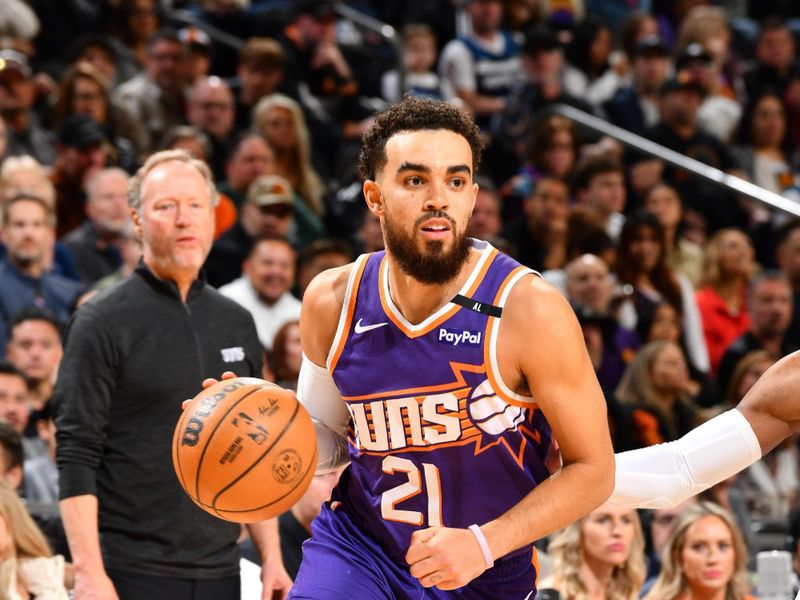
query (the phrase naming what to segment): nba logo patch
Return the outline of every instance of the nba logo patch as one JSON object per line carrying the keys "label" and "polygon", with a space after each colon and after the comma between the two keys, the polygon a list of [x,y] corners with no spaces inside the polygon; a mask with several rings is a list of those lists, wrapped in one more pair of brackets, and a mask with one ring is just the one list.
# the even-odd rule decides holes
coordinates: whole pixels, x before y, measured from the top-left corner
{"label": "nba logo patch", "polygon": [[241,361],[245,359],[245,353],[243,347],[233,347],[229,348],[221,349],[222,360],[226,363],[230,363],[237,362]]}

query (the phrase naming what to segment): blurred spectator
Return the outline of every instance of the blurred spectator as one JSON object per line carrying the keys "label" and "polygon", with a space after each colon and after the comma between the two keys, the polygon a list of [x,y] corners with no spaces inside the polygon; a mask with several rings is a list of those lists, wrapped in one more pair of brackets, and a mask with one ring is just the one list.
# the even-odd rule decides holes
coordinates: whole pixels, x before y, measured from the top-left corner
{"label": "blurred spectator", "polygon": [[24,376],[20,370],[4,359],[0,359],[0,420],[12,427],[17,434],[21,436],[27,424],[29,416],[28,391]]}
{"label": "blurred spectator", "polygon": [[359,231],[359,238],[363,245],[363,252],[367,253],[372,252],[376,252],[384,249],[384,241],[382,231],[380,225],[380,219],[370,211],[364,211],[364,220]]}
{"label": "blurred spectator", "polygon": [[568,63],[563,75],[564,88],[566,92],[575,97],[583,98],[597,108],[611,98],[620,87],[625,84],[624,74],[618,66],[612,66],[612,31],[608,26],[595,18],[589,18],[576,25],[572,31],[572,38],[564,50]]}
{"label": "blurred spectator", "polygon": [[610,310],[613,282],[607,265],[599,258],[593,255],[585,254],[569,262],[565,267],[567,297],[575,309],[594,368],[602,388],[609,392],[616,388],[625,369],[640,346],[637,336],[631,331],[619,325]]}
{"label": "blurred spectator", "polygon": [[647,580],[642,591],[647,592],[655,581],[661,570],[663,551],[678,517],[686,508],[696,505],[698,501],[696,496],[694,496],[671,508],[657,509],[650,511],[643,511],[643,517],[647,530],[648,545],[647,552]]}
{"label": "blurred spectator", "polygon": [[24,434],[28,437],[36,437],[36,422],[52,397],[60,363],[63,354],[62,337],[62,324],[48,312],[35,307],[29,307],[16,314],[11,323],[6,352],[7,359],[24,375],[28,390],[27,396],[30,412],[29,425]]}
{"label": "blurred spectator", "polygon": [[792,287],[792,319],[787,336],[800,345],[800,219],[795,218],[786,222],[775,234],[776,258],[778,267],[785,276]]}
{"label": "blurred spectator", "polygon": [[266,237],[287,240],[294,220],[294,195],[291,187],[285,179],[276,175],[265,175],[256,179],[248,188],[247,200],[240,209],[239,221],[218,239],[214,243],[204,268],[209,282],[212,286],[218,287],[237,279],[242,271],[242,265],[250,254],[254,244],[259,238]]}
{"label": "blurred spectator", "polygon": [[350,248],[345,241],[330,239],[324,239],[313,242],[301,250],[298,256],[297,284],[299,297],[302,298],[306,289],[314,277],[325,270],[343,266],[351,262],[353,258]]}
{"label": "blurred spectator", "polygon": [[[630,12],[620,24],[618,34],[620,48],[631,63],[637,51],[638,44],[648,39],[658,38],[659,29],[657,21],[652,15],[644,11],[640,10],[638,11]],[[665,47],[668,47],[665,41],[661,40]]]}
{"label": "blurred spectator", "polygon": [[610,122],[640,135],[648,128],[654,126],[659,120],[659,90],[668,75],[670,66],[669,51],[663,40],[656,35],[651,35],[636,43],[632,49],[632,83],[628,86],[620,89],[602,106]]}
{"label": "blurred spectator", "polygon": [[60,127],[58,135],[57,156],[50,177],[56,191],[56,203],[57,233],[59,238],[80,226],[86,219],[84,208],[87,180],[93,173],[106,166],[109,158],[109,149],[107,136],[99,124],[89,116],[76,114],[68,116]]}
{"label": "blurred spectator", "polygon": [[501,208],[501,201],[498,192],[493,183],[489,178],[482,176],[476,176],[475,181],[479,186],[478,192],[476,196],[474,208],[468,224],[468,235],[483,240],[491,240],[499,235],[502,229]]}
{"label": "blurred spectator", "polygon": [[201,29],[196,27],[191,26],[180,29],[178,32],[179,37],[187,49],[186,58],[186,67],[188,83],[193,85],[201,79],[209,76],[211,63],[211,39],[207,33]]}
{"label": "blurred spectator", "polygon": [[[23,471],[24,453],[20,434],[6,421],[0,418],[0,481],[18,492],[23,482]],[[0,359],[0,394],[4,394],[5,387],[3,383],[6,376],[3,372],[6,363]]]}
{"label": "blurred spectator", "polygon": [[87,196],[84,207],[87,220],[64,237],[64,243],[74,257],[81,279],[85,284],[89,285],[114,272],[121,266],[122,260],[117,242],[123,237],[131,227],[127,195],[129,177],[126,172],[118,168],[107,168],[93,173],[89,178],[86,185]]}
{"label": "blurred spectator", "polygon": [[271,356],[272,366],[276,384],[284,388],[296,390],[303,355],[301,343],[299,321],[285,322],[276,332],[274,339]]}
{"label": "blurred spectator", "polygon": [[703,282],[695,297],[701,316],[705,341],[707,346],[712,374],[716,374],[722,357],[729,345],[751,327],[747,303],[747,295],[749,282],[756,269],[753,248],[749,238],[744,232],[734,229],[722,229],[713,236],[705,250]]}
{"label": "blurred spectator", "polygon": [[693,7],[681,24],[676,45],[678,56],[676,60],[676,72],[686,72],[688,76],[700,81],[706,93],[698,114],[698,125],[707,132],[724,142],[728,142],[741,116],[741,106],[737,99],[737,88],[741,90],[740,69],[734,60],[730,47],[732,37],[725,10],[719,6],[705,6]]}
{"label": "blurred spectator", "polygon": [[626,370],[615,393],[618,400],[631,407],[635,431],[634,436],[640,447],[647,446],[677,439],[695,427],[698,419],[697,410],[690,398],[690,380],[685,357],[680,347],[670,341],[651,342],[640,349]]}
{"label": "blurred spectator", "polygon": [[88,63],[103,75],[107,86],[113,88],[136,75],[140,69],[134,65],[126,65],[122,61],[118,61],[118,57],[121,53],[121,43],[114,38],[99,34],[87,34],[77,39],[68,51],[68,58],[70,65],[74,67],[81,63]]}
{"label": "blurred spectator", "polygon": [[64,585],[65,577],[65,563],[63,555],[54,556],[44,535],[32,519],[16,492],[8,485],[0,482],[0,520],[4,524],[0,533],[0,546],[5,549],[6,555],[0,566],[0,596],[14,600],[20,598],[44,598],[48,600],[68,600],[68,595]]}
{"label": "blurred spectator", "polygon": [[442,85],[439,76],[433,69],[436,63],[437,55],[437,42],[435,33],[428,24],[418,23],[406,25],[403,29],[402,34],[403,56],[400,68],[403,69],[404,89],[400,90],[399,85],[400,79],[398,70],[394,69],[384,73],[381,82],[381,89],[383,98],[391,103],[400,99],[403,95],[408,94],[435,99],[443,99]]}
{"label": "blurred spectator", "polygon": [[183,70],[185,58],[185,49],[175,31],[163,30],[154,35],[148,42],[147,46],[144,72],[137,75],[116,88],[113,95],[113,100],[128,111],[141,129],[141,136],[144,147],[143,152],[147,154],[155,150],[160,137],[167,129],[183,122],[183,108],[185,101],[184,88],[186,80]]}
{"label": "blurred spectator", "polygon": [[620,236],[615,269],[621,293],[629,298],[620,305],[619,320],[622,325],[630,329],[636,329],[639,315],[652,309],[654,305],[663,301],[669,302],[681,316],[683,334],[689,358],[694,367],[705,373],[709,368],[708,355],[703,335],[701,318],[695,299],[693,286],[682,274],[673,272],[666,263],[664,231],[656,217],[644,210],[630,216],[623,228]]}
{"label": "blurred spectator", "polygon": [[646,574],[644,559],[644,539],[640,522],[635,510],[605,503],[563,530],[554,534],[548,546],[548,552],[554,560],[554,574],[538,584],[539,592],[549,599],[548,589],[556,590],[562,600],[582,597],[613,600],[637,600]]}
{"label": "blurred spectator", "polygon": [[751,68],[744,76],[745,85],[749,98],[755,96],[764,89],[773,88],[783,95],[792,74],[798,63],[795,54],[796,41],[791,30],[783,19],[775,15],[761,22],[755,44],[755,61]]}
{"label": "blurred spectator", "polygon": [[439,64],[440,73],[447,97],[460,99],[475,114],[478,124],[485,128],[491,116],[505,108],[505,98],[513,86],[521,80],[520,46],[511,34],[502,28],[503,6],[501,0],[468,0],[465,6],[471,25],[471,33],[450,41],[443,49]]}
{"label": "blurred spectator", "polygon": [[324,236],[324,226],[321,219],[324,214],[323,196],[325,191],[323,183],[311,164],[309,134],[301,108],[295,101],[281,94],[274,94],[260,100],[253,111],[253,126],[264,138],[275,154],[275,173],[287,179],[296,193],[295,205],[298,241],[302,245]]}
{"label": "blurred spectator", "polygon": [[111,153],[114,162],[130,173],[138,167],[139,153],[143,151],[138,126],[126,111],[111,103],[109,84],[104,75],[89,63],[79,62],[69,69],[62,78],[59,86],[57,99],[53,109],[53,116],[56,127],[60,127],[70,115],[75,114],[88,116],[102,127],[112,147]]}
{"label": "blurred spectator", "polygon": [[148,43],[158,30],[160,22],[159,8],[157,0],[118,0],[111,4],[111,34],[122,41],[129,53],[140,67],[148,63]]}
{"label": "blurred spectator", "polygon": [[252,110],[260,99],[276,92],[283,78],[285,57],[283,49],[279,43],[272,39],[259,37],[250,37],[240,52],[237,67],[237,78],[230,84],[236,100],[236,129],[243,130],[249,128],[252,120]]}
{"label": "blurred spectator", "polygon": [[15,196],[23,193],[33,195],[41,198],[54,210],[56,200],[54,187],[48,178],[46,169],[34,158],[27,155],[10,157],[3,161],[0,171],[0,204]]}
{"label": "blurred spectator", "polygon": [[34,103],[36,99],[36,91],[31,68],[25,55],[13,50],[0,50],[0,112],[6,124],[8,137],[7,156],[31,155],[41,164],[52,165],[56,157],[53,133],[43,127],[40,117],[34,109]]}
{"label": "blurred spectator", "polygon": [[624,212],[626,200],[626,193],[624,172],[621,164],[611,157],[604,155],[598,155],[587,159],[578,165],[574,178],[573,187],[576,201],[587,208],[597,219],[612,240],[617,240],[625,222]]}
{"label": "blurred spectator", "polygon": [[75,301],[83,290],[83,286],[74,281],[48,271],[55,228],[55,214],[45,201],[37,197],[22,194],[8,200],[2,206],[2,234],[7,253],[4,260],[0,262],[0,346],[4,351],[8,336],[8,328],[12,316],[28,306],[33,305],[49,309],[61,322],[66,322],[71,314]]}
{"label": "blurred spectator", "polygon": [[231,199],[240,210],[245,201],[248,188],[259,176],[275,174],[276,165],[274,151],[264,140],[261,135],[251,132],[245,132],[230,145],[228,158],[225,167],[226,179],[218,184],[219,191]]}
{"label": "blurred spectator", "polygon": [[223,179],[226,155],[234,132],[234,121],[235,113],[233,96],[227,83],[217,76],[199,78],[190,89],[188,93],[188,106],[187,115],[189,123],[204,132],[211,143],[211,154],[206,158],[216,180]]}
{"label": "blurred spectator", "polygon": [[659,182],[647,192],[644,201],[644,208],[656,216],[664,230],[668,266],[675,272],[683,274],[689,280],[693,287],[697,288],[701,282],[703,266],[703,248],[686,238],[683,234],[684,225],[683,218],[683,203],[674,187]]}
{"label": "blurred spectator", "polygon": [[763,349],[780,358],[798,349],[797,345],[786,336],[792,313],[792,292],[788,281],[780,272],[767,271],[757,275],[751,280],[748,292],[747,303],[751,321],[749,329],[729,345],[720,362],[717,377],[719,387],[725,394],[737,364],[745,355],[754,350]]}
{"label": "blurred spectator", "polygon": [[24,497],[30,501],[54,504],[58,503],[58,473],[55,461],[55,427],[51,405],[46,405],[40,413],[35,425],[38,437],[46,448],[46,452],[37,456],[25,459],[23,464],[24,476],[23,484],[24,488]]}
{"label": "blurred spectator", "polygon": [[570,210],[568,189],[566,183],[559,179],[551,177],[540,177],[530,196],[525,199],[523,206],[523,216],[508,224],[503,233],[503,237],[515,247],[518,253],[516,258],[523,264],[533,269],[541,271],[562,268],[567,259],[568,218]]}
{"label": "blurred spectator", "polygon": [[665,546],[662,558],[663,566],[659,577],[645,599],[650,600],[678,600],[685,597],[698,597],[714,592],[730,600],[756,600],[747,594],[749,588],[747,578],[747,549],[741,533],[732,516],[721,507],[710,503],[701,503],[684,510],[677,519]]}
{"label": "blurred spectator", "polygon": [[245,308],[252,314],[261,344],[268,351],[272,350],[274,337],[285,322],[299,320],[301,303],[290,292],[295,282],[295,253],[290,244],[282,239],[260,239],[253,244],[252,249],[243,266],[243,276],[219,288],[221,294],[230,298]]}
{"label": "blurred spectator", "polygon": [[0,40],[3,46],[11,48],[27,53],[35,49],[30,43],[40,30],[40,23],[35,13],[29,5],[23,0],[8,0],[4,3],[3,12],[0,16]]}

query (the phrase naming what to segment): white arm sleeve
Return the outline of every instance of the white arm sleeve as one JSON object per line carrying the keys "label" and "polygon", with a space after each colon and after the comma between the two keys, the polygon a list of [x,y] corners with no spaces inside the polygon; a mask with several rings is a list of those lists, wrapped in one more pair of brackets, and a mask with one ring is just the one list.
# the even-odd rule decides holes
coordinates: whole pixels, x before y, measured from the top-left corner
{"label": "white arm sleeve", "polygon": [[665,508],[675,506],[690,497],[733,475],[761,458],[760,444],[748,421],[738,410],[732,409],[712,419],[691,431],[678,440],[616,455],[616,476],[615,487],[609,501],[619,505],[642,508]]}
{"label": "white arm sleeve", "polygon": [[318,453],[317,474],[329,472],[347,463],[349,459],[347,433],[351,416],[328,370],[316,364],[303,355],[298,381],[297,397],[309,413],[315,426],[317,434]]}

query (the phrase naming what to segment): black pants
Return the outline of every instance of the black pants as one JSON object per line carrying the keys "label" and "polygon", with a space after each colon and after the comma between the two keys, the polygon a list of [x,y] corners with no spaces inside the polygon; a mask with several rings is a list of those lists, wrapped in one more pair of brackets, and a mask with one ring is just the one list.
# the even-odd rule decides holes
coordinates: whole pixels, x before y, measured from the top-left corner
{"label": "black pants", "polygon": [[108,575],[114,584],[120,600],[240,600],[240,576],[236,576],[219,579],[192,579],[163,577],[130,572],[114,569],[107,569]]}

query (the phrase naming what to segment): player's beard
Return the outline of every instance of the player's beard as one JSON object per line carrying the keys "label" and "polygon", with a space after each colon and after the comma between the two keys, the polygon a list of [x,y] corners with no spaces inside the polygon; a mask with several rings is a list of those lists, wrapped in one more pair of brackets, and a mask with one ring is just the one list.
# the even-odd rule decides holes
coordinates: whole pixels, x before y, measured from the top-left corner
{"label": "player's beard", "polygon": [[[447,283],[457,276],[468,259],[471,243],[465,232],[459,233],[452,218],[443,211],[433,211],[423,215],[415,222],[410,235],[393,222],[388,210],[384,218],[384,233],[386,248],[403,272],[423,283],[436,285]],[[430,219],[445,219],[449,221],[451,229],[455,237],[450,251],[444,251],[445,241],[434,241],[426,242],[424,251],[419,251],[415,238],[421,224]]]}

